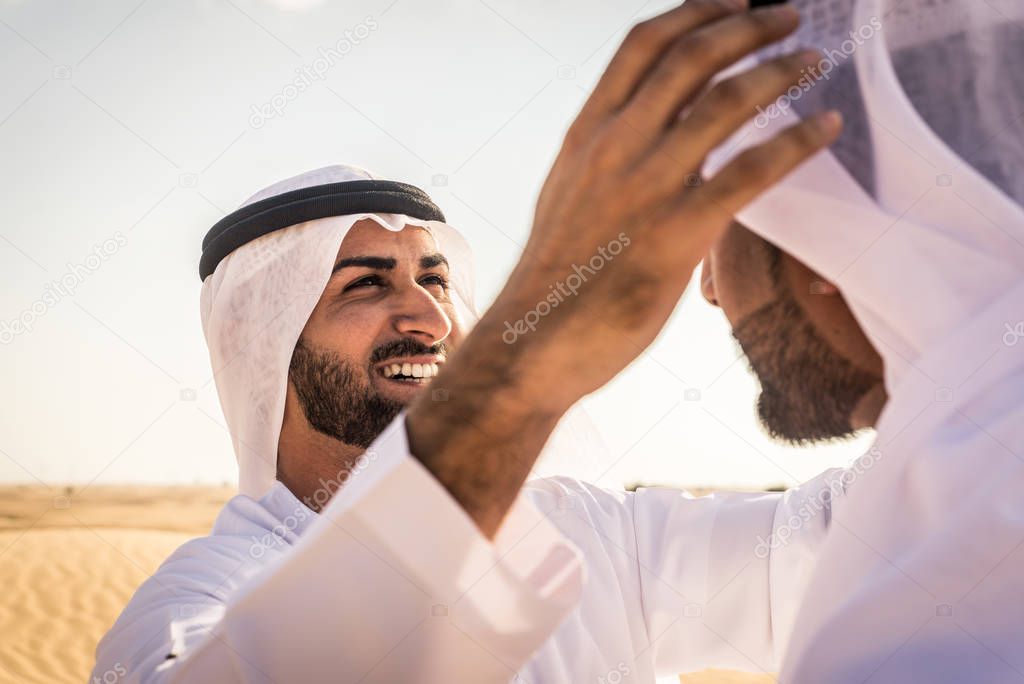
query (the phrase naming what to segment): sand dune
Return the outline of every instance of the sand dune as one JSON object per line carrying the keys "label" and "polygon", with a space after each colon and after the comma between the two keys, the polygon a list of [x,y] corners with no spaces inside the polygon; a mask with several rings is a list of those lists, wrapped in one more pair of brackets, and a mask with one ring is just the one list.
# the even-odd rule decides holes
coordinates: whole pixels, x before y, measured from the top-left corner
{"label": "sand dune", "polygon": [[101,528],[94,531],[50,528],[30,531],[22,536],[20,532],[0,532],[0,547],[6,550],[0,558],[0,582],[6,589],[0,596],[0,631],[4,636],[0,651],[1,676],[12,682],[85,682],[88,675],[97,638],[108,629],[136,587],[155,570],[166,555],[190,536],[179,532]]}
{"label": "sand dune", "polygon": [[[138,585],[152,573],[172,550],[189,538],[206,534],[223,502],[233,493],[230,488],[90,487],[79,493],[69,488],[25,487],[0,487],[0,586],[5,590],[0,593],[0,684],[57,684],[86,682],[92,667],[96,642],[114,621]],[[684,684],[749,684],[769,682],[773,679],[718,671],[682,676]]]}
{"label": "sand dune", "polygon": [[0,682],[52,684],[88,681],[96,642],[114,621],[138,585],[151,574],[172,550],[189,538],[207,533],[219,508],[233,492],[228,488],[90,487],[80,494],[65,488],[52,490],[42,487],[0,487],[0,584],[5,590],[0,595]]}

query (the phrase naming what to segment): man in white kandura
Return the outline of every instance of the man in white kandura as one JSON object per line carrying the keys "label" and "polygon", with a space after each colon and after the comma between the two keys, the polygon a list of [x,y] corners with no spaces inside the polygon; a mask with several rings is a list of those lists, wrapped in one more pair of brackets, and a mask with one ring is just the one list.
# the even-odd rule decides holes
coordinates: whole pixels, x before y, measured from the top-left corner
{"label": "man in white kandura", "polygon": [[[712,75],[793,28],[788,10],[746,12],[721,2],[693,0],[633,30],[573,125],[542,193],[526,253],[493,306],[474,326],[464,244],[416,190],[388,186],[391,198],[369,208],[337,199],[333,214],[309,215],[291,190],[365,175],[335,168],[269,189],[263,205],[231,215],[204,248],[204,320],[221,397],[239,457],[243,496],[230,502],[211,536],[183,546],[141,590],[98,649],[98,672],[120,660],[137,681],[530,681],[650,681],[657,675],[715,666],[775,670],[784,682],[1018,681],[1024,665],[1017,643],[1024,627],[1017,586],[1024,559],[1024,381],[1024,187],[1021,174],[1024,85],[1014,76],[1024,8],[1004,0],[798,0],[807,22],[791,40],[736,66],[749,70],[706,89]],[[876,426],[876,446],[850,470],[826,475],[786,494],[689,496],[668,489],[613,493],[560,477],[520,486],[559,419],[579,397],[606,382],[657,334],[703,255],[705,296],[723,309],[763,386],[758,408],[767,429],[783,439],[806,443]],[[619,252],[577,293],[510,345],[501,336],[577,266],[617,240]],[[778,181],[838,134],[826,107],[840,108],[847,128],[835,147]],[[403,384],[440,361],[442,370],[425,391]],[[796,43],[823,47],[822,55],[778,56]]]}
{"label": "man in white kandura", "polygon": [[[793,31],[797,15],[784,9],[749,12],[719,1],[701,0],[666,13],[632,32],[572,129],[539,201],[535,228],[524,256],[494,306],[475,324],[467,246],[423,192],[348,167],[332,167],[283,181],[258,194],[212,228],[202,246],[202,316],[221,402],[239,461],[241,495],[227,504],[210,536],[184,544],[141,588],[97,650],[96,673],[121,662],[132,681],[149,682],[507,682],[517,675],[527,682],[636,681],[707,667],[773,668],[783,647],[826,518],[807,524],[785,548],[757,555],[754,548],[803,504],[831,485],[824,477],[798,493],[691,496],[674,490],[607,491],[565,478],[523,484],[557,422],[579,398],[607,382],[653,339],[671,312],[697,263],[739,207],[836,137],[838,122],[822,116],[782,134],[695,192],[682,192],[708,152],[748,118],[719,92],[744,92],[748,110],[784,91],[816,55],[792,54],[703,94],[707,79],[737,59]],[[519,319],[601,247],[614,256],[588,284],[514,344],[504,342],[505,322]],[[670,47],[722,43],[714,56]],[[609,330],[629,335],[636,345],[608,344]],[[686,161],[664,151],[685,141]],[[639,177],[661,179],[636,192]],[[694,99],[687,118],[675,114]]]}
{"label": "man in white kandura", "polygon": [[[821,47],[824,58],[787,97],[766,104],[705,171],[710,175],[737,149],[755,145],[811,112],[835,106],[843,113],[844,132],[837,142],[738,213],[738,222],[717,242],[705,264],[705,292],[722,307],[763,385],[762,413],[800,427],[790,436],[813,437],[791,409],[800,405],[809,416],[831,403],[839,384],[822,385],[810,349],[832,348],[852,362],[840,375],[854,386],[871,384],[858,376],[884,368],[884,411],[877,417],[874,450],[859,463],[844,496],[831,507],[831,521],[784,657],[779,680],[786,683],[1024,682],[1024,600],[1019,587],[1024,570],[1024,102],[1024,4],[1015,0],[796,0],[805,22],[791,40],[758,55],[759,63],[796,44]],[[808,327],[819,332],[819,342],[809,340]],[[783,395],[804,401],[777,401]]]}

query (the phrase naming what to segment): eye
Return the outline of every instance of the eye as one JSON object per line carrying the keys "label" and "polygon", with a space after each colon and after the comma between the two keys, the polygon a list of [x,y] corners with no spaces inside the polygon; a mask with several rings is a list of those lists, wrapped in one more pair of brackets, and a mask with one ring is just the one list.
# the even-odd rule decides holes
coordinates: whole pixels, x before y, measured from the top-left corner
{"label": "eye", "polygon": [[360,278],[344,287],[343,292],[348,292],[356,289],[360,289],[382,285],[382,282],[379,276],[375,275],[369,275],[364,277]]}
{"label": "eye", "polygon": [[440,274],[430,274],[420,280],[420,284],[426,286],[439,286],[443,291],[447,291],[449,287],[449,282],[447,278]]}

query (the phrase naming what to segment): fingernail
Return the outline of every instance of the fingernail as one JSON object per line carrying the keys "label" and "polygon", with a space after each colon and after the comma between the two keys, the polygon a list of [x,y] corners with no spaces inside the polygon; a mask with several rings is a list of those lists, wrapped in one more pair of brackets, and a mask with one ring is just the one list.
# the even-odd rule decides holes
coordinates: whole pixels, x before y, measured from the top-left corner
{"label": "fingernail", "polygon": [[799,13],[796,8],[789,4],[781,4],[756,9],[755,11],[771,21],[781,23],[793,23],[799,20]]}
{"label": "fingernail", "polygon": [[798,55],[798,60],[803,64],[810,66],[818,63],[824,58],[820,51],[813,49],[802,50]]}
{"label": "fingernail", "polygon": [[738,11],[746,8],[748,3],[747,0],[718,0],[728,11]]}
{"label": "fingernail", "polygon": [[814,122],[815,127],[823,134],[829,137],[836,135],[840,130],[843,122],[841,113],[837,110],[830,110],[816,115]]}

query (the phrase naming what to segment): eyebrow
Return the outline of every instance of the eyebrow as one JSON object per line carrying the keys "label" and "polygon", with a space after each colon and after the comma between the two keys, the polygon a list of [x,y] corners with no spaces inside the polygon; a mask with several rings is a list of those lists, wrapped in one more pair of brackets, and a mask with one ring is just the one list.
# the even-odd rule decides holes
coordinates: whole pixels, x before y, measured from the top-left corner
{"label": "eyebrow", "polygon": [[424,256],[420,260],[420,267],[426,269],[433,268],[442,264],[446,267],[450,268],[449,263],[445,256],[439,253],[436,253]]}
{"label": "eyebrow", "polygon": [[388,257],[370,256],[356,256],[342,259],[335,264],[332,270],[332,274],[346,267],[361,267],[379,270],[394,270],[397,264],[396,259]]}
{"label": "eyebrow", "polygon": [[[397,263],[396,258],[373,256],[357,256],[342,259],[335,264],[332,270],[332,274],[346,267],[360,267],[378,270],[395,270]],[[420,257],[420,267],[426,269],[433,268],[442,264],[450,268],[447,258],[443,254],[435,253]]]}

